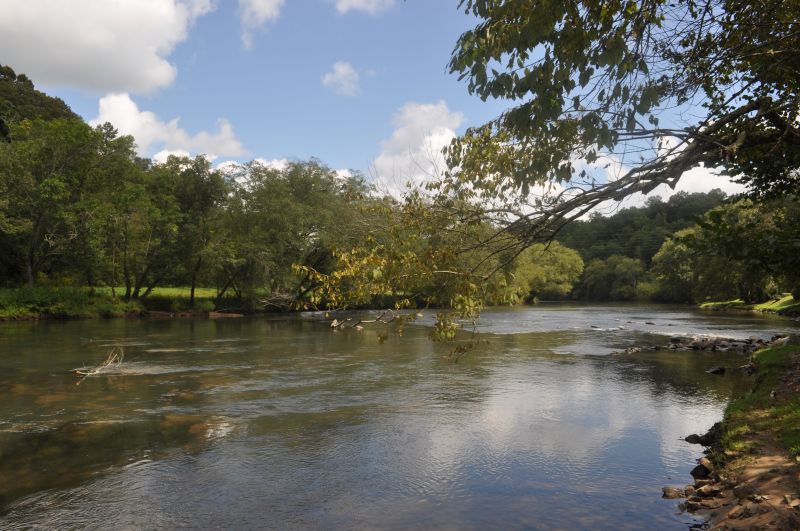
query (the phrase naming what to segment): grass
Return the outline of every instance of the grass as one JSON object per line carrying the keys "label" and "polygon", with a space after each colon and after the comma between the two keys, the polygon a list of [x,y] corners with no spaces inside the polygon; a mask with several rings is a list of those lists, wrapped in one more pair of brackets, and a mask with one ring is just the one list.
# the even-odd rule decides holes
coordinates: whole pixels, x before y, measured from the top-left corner
{"label": "grass", "polygon": [[28,287],[0,289],[0,319],[63,318],[115,317],[141,311],[141,305],[135,301],[123,301],[100,292],[92,293],[86,288],[38,286]]}
{"label": "grass", "polygon": [[[191,287],[157,287],[152,290],[150,296],[157,297],[163,297],[182,298],[189,299],[191,291]],[[196,299],[212,299],[216,298],[217,292],[216,288],[196,287],[195,292]],[[100,287],[97,291],[110,295],[112,291],[110,287]],[[125,293],[125,287],[116,287],[115,289],[118,296]]]}
{"label": "grass", "polygon": [[78,318],[119,317],[144,310],[180,312],[185,311],[212,311],[217,293],[215,288],[196,287],[194,306],[189,303],[191,289],[187,287],[165,287],[155,288],[147,298],[136,301],[124,301],[119,296],[125,292],[124,288],[116,288],[117,297],[113,297],[111,287],[99,287],[94,292],[84,287],[68,287],[37,286],[33,287],[7,288],[0,289],[0,318],[5,320],[47,318]]}
{"label": "grass", "polygon": [[740,299],[725,301],[713,302],[709,302],[701,304],[701,309],[712,310],[744,310],[775,313],[784,313],[790,311],[800,311],[800,301],[795,300],[791,294],[784,294],[782,297],[758,304],[746,304]]}
{"label": "grass", "polygon": [[[784,448],[791,457],[800,456],[800,395],[797,391],[787,392],[783,381],[786,376],[798,370],[792,359],[800,352],[800,346],[788,345],[759,351],[754,356],[758,369],[756,382],[751,393],[731,402],[726,410],[722,425],[721,449],[727,457],[737,456],[750,451],[758,437],[769,437]],[[798,379],[797,385],[800,385],[800,378],[795,374],[793,378]],[[776,396],[771,395],[774,390],[780,391]]]}

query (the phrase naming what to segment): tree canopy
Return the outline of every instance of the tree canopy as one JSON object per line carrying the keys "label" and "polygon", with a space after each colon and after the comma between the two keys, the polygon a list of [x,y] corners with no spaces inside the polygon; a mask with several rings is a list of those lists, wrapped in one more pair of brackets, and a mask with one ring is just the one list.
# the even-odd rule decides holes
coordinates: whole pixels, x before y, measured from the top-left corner
{"label": "tree canopy", "polygon": [[[467,81],[469,91],[484,99],[495,98],[512,102],[512,107],[490,122],[470,129],[452,143],[447,153],[451,170],[439,187],[492,201],[493,208],[503,205],[516,233],[526,242],[548,237],[564,223],[577,218],[606,201],[619,200],[637,192],[649,192],[661,184],[674,186],[687,170],[700,166],[719,168],[749,186],[754,194],[771,195],[797,191],[800,156],[800,129],[796,124],[800,109],[800,3],[781,0],[742,1],[738,0],[570,0],[559,2],[544,0],[462,0],[459,6],[479,19],[478,25],[460,36],[450,60],[450,70]],[[603,175],[591,170],[599,163],[618,167],[617,175]],[[528,203],[533,209],[520,208],[520,203]]]}

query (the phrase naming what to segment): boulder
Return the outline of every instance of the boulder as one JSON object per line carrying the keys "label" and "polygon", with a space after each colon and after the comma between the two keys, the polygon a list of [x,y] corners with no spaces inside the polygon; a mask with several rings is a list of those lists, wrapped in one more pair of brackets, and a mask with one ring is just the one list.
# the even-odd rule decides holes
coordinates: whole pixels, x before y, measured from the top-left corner
{"label": "boulder", "polygon": [[691,434],[684,438],[684,439],[687,443],[694,444],[701,444],[701,438],[699,435],[695,434]]}
{"label": "boulder", "polygon": [[669,499],[674,499],[683,498],[685,495],[684,491],[678,488],[672,487],[662,487],[662,498]]}
{"label": "boulder", "polygon": [[730,510],[727,514],[727,518],[732,519],[738,519],[744,516],[745,512],[745,508],[741,505],[737,505]]}
{"label": "boulder", "polygon": [[706,467],[702,464],[699,464],[693,468],[690,472],[691,476],[696,479],[705,479],[710,475],[711,471]]}
{"label": "boulder", "polygon": [[706,371],[705,372],[709,374],[713,374],[720,375],[724,374],[726,370],[725,367],[717,366],[711,368]]}
{"label": "boulder", "polygon": [[696,495],[707,498],[710,497],[716,497],[721,493],[721,489],[717,485],[708,484],[696,489]]}
{"label": "boulder", "polygon": [[711,473],[715,468],[713,464],[708,458],[704,457],[703,457],[698,460],[698,464],[705,466]]}

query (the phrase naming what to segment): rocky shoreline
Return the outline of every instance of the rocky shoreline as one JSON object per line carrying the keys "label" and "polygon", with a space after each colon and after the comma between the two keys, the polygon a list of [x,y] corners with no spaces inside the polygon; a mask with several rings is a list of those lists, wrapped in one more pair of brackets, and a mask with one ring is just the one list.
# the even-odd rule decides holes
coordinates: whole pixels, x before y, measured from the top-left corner
{"label": "rocky shoreline", "polygon": [[[725,467],[717,467],[707,455],[699,459],[697,464],[690,472],[694,481],[684,487],[662,487],[662,497],[668,499],[686,499],[677,506],[681,512],[688,512],[704,518],[708,521],[709,528],[730,530],[763,529],[795,530],[800,528],[800,479],[796,463],[785,457],[784,453],[772,447],[771,452],[765,452],[749,461],[742,469],[730,470]],[[706,435],[691,434],[684,439],[688,442],[709,447],[708,454],[713,454],[713,447],[718,444],[722,425],[717,422]]]}
{"label": "rocky shoreline", "polygon": [[749,355],[760,349],[784,345],[788,343],[790,337],[783,335],[775,335],[769,340],[753,336],[746,339],[739,339],[708,336],[683,337],[679,336],[670,337],[668,344],[649,346],[631,346],[620,352],[613,352],[612,355],[632,354],[650,351],[660,351],[665,350],[680,351],[730,352],[745,355]]}
{"label": "rocky shoreline", "polygon": [[[758,397],[760,405],[743,405],[742,399],[735,400],[727,409],[724,420],[715,424],[708,433],[687,435],[684,439],[687,443],[705,446],[705,454],[690,472],[693,482],[683,487],[667,486],[662,489],[663,498],[683,500],[677,508],[707,519],[702,528],[733,530],[759,529],[800,530],[800,456],[791,457],[780,434],[771,428],[752,424],[742,431],[737,430],[732,411],[754,412],[757,418],[774,414],[777,409],[796,402],[800,394],[800,355],[788,338],[776,338],[764,345],[778,347],[788,344],[793,346],[760,352],[751,357],[747,367],[750,373],[760,374],[748,397]],[[733,347],[736,352],[749,347],[740,344]],[[705,341],[702,345],[706,346],[714,342]],[[744,345],[759,344],[756,340]],[[774,372],[776,367],[780,367],[780,373]],[[783,360],[777,366],[775,359]]]}

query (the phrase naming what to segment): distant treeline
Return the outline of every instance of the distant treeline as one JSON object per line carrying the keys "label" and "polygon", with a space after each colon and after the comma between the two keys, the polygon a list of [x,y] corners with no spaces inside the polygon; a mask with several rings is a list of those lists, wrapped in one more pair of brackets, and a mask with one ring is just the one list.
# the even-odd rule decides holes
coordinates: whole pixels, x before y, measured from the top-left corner
{"label": "distant treeline", "polygon": [[567,226],[558,238],[563,244],[578,250],[586,264],[582,275],[570,295],[576,298],[590,300],[647,300],[667,302],[701,302],[711,300],[728,300],[740,298],[746,302],[760,302],[791,291],[798,299],[800,283],[800,208],[794,198],[786,197],[757,201],[727,197],[720,190],[707,193],[679,193],[664,201],[657,197],[649,199],[643,207],[625,209],[611,216],[592,215],[588,221],[577,221]]}

